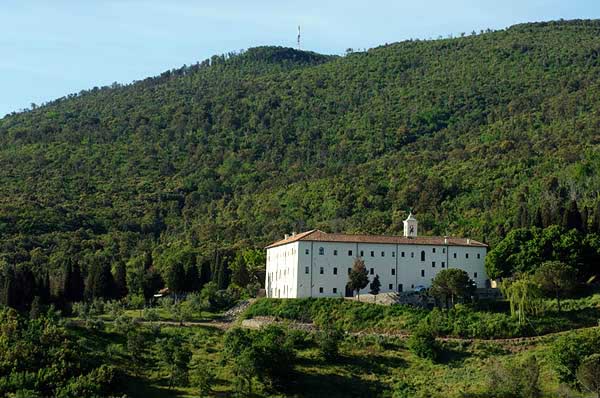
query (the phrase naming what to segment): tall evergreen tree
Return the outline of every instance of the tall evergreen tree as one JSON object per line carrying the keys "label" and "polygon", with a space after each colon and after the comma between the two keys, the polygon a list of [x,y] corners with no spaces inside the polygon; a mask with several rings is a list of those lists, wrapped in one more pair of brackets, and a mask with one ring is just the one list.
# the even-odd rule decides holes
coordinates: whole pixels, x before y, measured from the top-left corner
{"label": "tall evergreen tree", "polygon": [[171,291],[177,294],[180,294],[185,291],[186,283],[186,276],[185,269],[182,263],[177,261],[171,265],[168,270],[166,279],[167,285]]}
{"label": "tall evergreen tree", "polygon": [[360,290],[366,287],[369,282],[368,273],[363,258],[357,257],[354,261],[353,266],[350,272],[349,277],[348,285],[351,289],[357,293],[358,297],[360,297]]}
{"label": "tall evergreen tree", "polygon": [[115,293],[117,298],[121,298],[126,296],[128,292],[127,288],[126,275],[126,269],[125,265],[123,261],[117,260],[114,267],[114,273]]}
{"label": "tall evergreen tree", "polygon": [[583,232],[583,228],[582,219],[581,215],[578,209],[577,202],[573,199],[563,214],[563,219],[562,224],[567,230],[574,229],[578,230],[579,232]]}
{"label": "tall evergreen tree", "polygon": [[85,288],[86,288],[86,298],[89,300],[96,298],[101,298],[108,299],[114,297],[114,279],[109,264],[103,261],[91,263]]}
{"label": "tall evergreen tree", "polygon": [[535,212],[532,222],[532,226],[538,227],[539,228],[543,228],[544,226],[542,214],[542,211],[540,207],[538,207]]}
{"label": "tall evergreen tree", "polygon": [[63,285],[63,294],[65,299],[69,302],[78,302],[83,300],[84,296],[85,285],[83,276],[82,276],[80,267],[78,263],[68,259],[64,264],[64,268],[63,272],[64,276]]}

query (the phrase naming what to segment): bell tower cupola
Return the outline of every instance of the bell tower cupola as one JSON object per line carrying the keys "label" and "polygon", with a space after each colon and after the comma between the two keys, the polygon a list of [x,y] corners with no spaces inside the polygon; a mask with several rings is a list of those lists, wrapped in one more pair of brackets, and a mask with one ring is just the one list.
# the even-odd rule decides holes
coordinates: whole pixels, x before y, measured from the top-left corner
{"label": "bell tower cupola", "polygon": [[404,237],[417,237],[417,233],[418,221],[414,217],[411,212],[407,218],[403,221],[404,225]]}

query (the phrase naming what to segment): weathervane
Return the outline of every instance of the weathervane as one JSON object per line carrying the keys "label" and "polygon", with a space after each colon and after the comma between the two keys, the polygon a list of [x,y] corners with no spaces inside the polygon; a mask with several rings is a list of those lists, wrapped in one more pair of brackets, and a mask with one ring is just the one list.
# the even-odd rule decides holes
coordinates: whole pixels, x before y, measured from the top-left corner
{"label": "weathervane", "polygon": [[298,29],[297,42],[298,50],[302,49],[301,48],[301,29],[300,25],[298,25]]}

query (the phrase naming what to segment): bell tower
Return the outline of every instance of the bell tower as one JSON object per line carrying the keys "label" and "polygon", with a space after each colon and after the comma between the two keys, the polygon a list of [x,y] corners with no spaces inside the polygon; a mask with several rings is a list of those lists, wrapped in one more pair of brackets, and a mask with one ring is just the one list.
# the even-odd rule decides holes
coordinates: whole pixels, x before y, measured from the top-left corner
{"label": "bell tower", "polygon": [[404,225],[404,237],[417,237],[417,232],[418,222],[414,217],[411,212],[407,218],[403,221]]}

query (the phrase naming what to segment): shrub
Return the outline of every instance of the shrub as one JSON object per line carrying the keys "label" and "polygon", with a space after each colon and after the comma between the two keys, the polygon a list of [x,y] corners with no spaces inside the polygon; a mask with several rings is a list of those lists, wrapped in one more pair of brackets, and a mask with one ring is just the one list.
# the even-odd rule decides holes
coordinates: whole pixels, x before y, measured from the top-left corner
{"label": "shrub", "polygon": [[89,315],[89,306],[87,303],[83,302],[76,302],[72,304],[72,308],[71,310],[73,315],[77,317],[83,318],[87,318]]}
{"label": "shrub", "polygon": [[207,362],[194,361],[194,362],[190,370],[190,377],[191,383],[197,390],[200,396],[204,397],[209,395],[212,391],[213,386],[215,382],[215,374],[212,368],[208,364]]}
{"label": "shrub", "polygon": [[596,330],[588,330],[578,333],[572,333],[559,337],[554,343],[551,352],[551,359],[558,375],[559,381],[574,386],[576,385],[576,372],[585,358],[596,353],[600,353],[600,331]]}
{"label": "shrub", "polygon": [[107,314],[108,314],[113,318],[115,318],[123,314],[124,311],[122,303],[118,301],[111,300],[111,301],[106,302],[104,307]]}
{"label": "shrub", "polygon": [[189,378],[189,365],[192,355],[192,354],[182,338],[177,335],[168,338],[158,339],[156,345],[162,367],[168,371],[169,377],[169,386],[172,387],[176,384],[181,385],[187,385]]}
{"label": "shrub", "polygon": [[409,350],[419,357],[435,361],[439,354],[439,346],[437,343],[433,332],[426,322],[421,322],[411,335],[409,338],[407,343]]}
{"label": "shrub", "polygon": [[296,357],[292,342],[285,330],[278,326],[271,325],[256,331],[245,330],[237,328],[230,330],[225,334],[223,355],[225,360],[231,364],[235,375],[237,388],[247,393],[251,392],[253,375],[255,376],[267,387],[274,390],[281,390],[287,387],[295,365]]}
{"label": "shrub", "polygon": [[393,398],[413,398],[417,392],[417,389],[413,383],[409,380],[403,379],[396,383],[394,387],[394,391],[392,397]]}
{"label": "shrub", "polygon": [[216,311],[225,310],[232,307],[240,296],[237,296],[238,291],[234,289],[228,290],[218,290],[217,284],[214,282],[210,282],[205,284],[200,294],[203,302],[204,302],[206,307],[211,311]]}
{"label": "shrub", "polygon": [[158,321],[160,318],[159,314],[157,310],[153,308],[145,308],[142,313],[142,318],[147,321],[154,322]]}
{"label": "shrub", "polygon": [[143,309],[145,305],[145,299],[143,295],[131,295],[127,297],[127,305],[128,309]]}
{"label": "shrub", "polygon": [[343,331],[339,328],[330,323],[326,324],[316,333],[315,338],[317,345],[322,356],[327,360],[331,360],[337,358],[339,351],[339,346],[344,337]]}
{"label": "shrub", "polygon": [[488,370],[488,378],[486,392],[482,397],[521,398],[537,398],[541,396],[540,383],[540,367],[536,358],[532,356],[520,362],[511,362],[504,364],[494,360]]}
{"label": "shrub", "polygon": [[577,371],[577,379],[584,388],[584,390],[591,392],[600,398],[600,354],[594,354],[585,358],[582,362]]}

